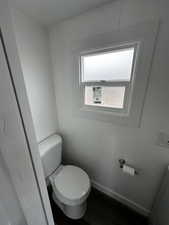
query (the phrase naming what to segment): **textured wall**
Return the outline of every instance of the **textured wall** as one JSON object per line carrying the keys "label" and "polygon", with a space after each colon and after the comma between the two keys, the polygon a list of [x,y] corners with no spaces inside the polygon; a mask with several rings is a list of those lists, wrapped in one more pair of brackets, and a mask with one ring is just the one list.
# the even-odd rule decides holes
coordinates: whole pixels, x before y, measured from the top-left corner
{"label": "textured wall", "polygon": [[[156,145],[156,139],[159,131],[163,131],[169,134],[169,106],[168,102],[169,96],[169,91],[168,87],[169,79],[169,63],[168,65],[169,51],[168,39],[169,33],[169,17],[168,13],[169,3],[167,0],[141,0],[120,0],[114,1],[108,5],[55,25],[51,27],[50,32],[51,49],[53,62],[56,97],[59,125],[64,138],[64,160],[70,162],[75,163],[85,169],[93,180],[104,187],[106,190],[115,192],[126,198],[146,210],[150,209],[165,167],[169,161],[169,150]],[[126,26],[152,19],[160,19],[161,24],[151,71],[149,86],[145,101],[140,128],[134,128],[119,126],[104,122],[77,117],[72,112],[72,85],[73,75],[70,71],[72,66],[70,62],[72,54],[71,50],[72,42],[74,46],[76,41],[101,33],[110,32],[114,29],[122,29]],[[140,169],[140,176],[130,177],[122,173],[119,168],[118,161],[121,157],[125,158],[129,163]]]}

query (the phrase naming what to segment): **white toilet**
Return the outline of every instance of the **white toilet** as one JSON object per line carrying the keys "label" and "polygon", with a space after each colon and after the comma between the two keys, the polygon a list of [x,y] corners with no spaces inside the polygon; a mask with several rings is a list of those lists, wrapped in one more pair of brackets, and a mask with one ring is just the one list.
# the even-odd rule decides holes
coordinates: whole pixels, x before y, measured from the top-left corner
{"label": "white toilet", "polygon": [[84,214],[86,210],[87,200],[86,202],[88,196],[90,192],[91,185],[90,180],[86,172],[81,169],[81,168],[70,165],[65,165],[67,166],[61,164],[62,158],[62,138],[58,135],[53,135],[45,140],[39,144],[39,149],[42,162],[47,185],[51,184],[53,191],[53,199],[57,205],[61,208],[65,215],[73,219],[77,219],[81,218]]}

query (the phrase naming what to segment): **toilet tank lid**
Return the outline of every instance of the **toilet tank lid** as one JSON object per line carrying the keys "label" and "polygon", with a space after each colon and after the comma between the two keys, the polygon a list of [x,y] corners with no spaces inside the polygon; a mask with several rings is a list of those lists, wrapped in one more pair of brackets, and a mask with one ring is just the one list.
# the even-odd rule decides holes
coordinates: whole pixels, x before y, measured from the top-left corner
{"label": "toilet tank lid", "polygon": [[56,146],[57,145],[62,143],[62,139],[60,135],[55,134],[49,137],[43,141],[39,143],[39,148],[40,156],[46,155],[44,154],[50,149]]}

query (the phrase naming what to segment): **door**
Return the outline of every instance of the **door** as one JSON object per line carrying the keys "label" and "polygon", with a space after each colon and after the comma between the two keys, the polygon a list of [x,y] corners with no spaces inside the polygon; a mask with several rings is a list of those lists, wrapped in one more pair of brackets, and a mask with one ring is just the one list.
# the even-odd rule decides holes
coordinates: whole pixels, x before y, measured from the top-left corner
{"label": "door", "polygon": [[0,153],[0,225],[14,225],[12,224],[19,225],[26,225],[26,221],[23,213],[18,200],[15,190],[11,182],[9,174],[2,156]]}
{"label": "door", "polygon": [[43,203],[43,193],[40,193],[41,189],[37,179],[38,173],[34,165],[29,143],[24,125],[24,120],[22,116],[20,105],[17,95],[11,68],[9,62],[3,36],[0,29],[0,225],[45,225],[49,224],[52,225],[52,218],[49,223],[47,212]]}
{"label": "door", "polygon": [[169,167],[168,167],[165,173],[160,189],[158,194],[157,195],[155,203],[152,211],[151,218],[151,224],[154,225],[169,225]]}

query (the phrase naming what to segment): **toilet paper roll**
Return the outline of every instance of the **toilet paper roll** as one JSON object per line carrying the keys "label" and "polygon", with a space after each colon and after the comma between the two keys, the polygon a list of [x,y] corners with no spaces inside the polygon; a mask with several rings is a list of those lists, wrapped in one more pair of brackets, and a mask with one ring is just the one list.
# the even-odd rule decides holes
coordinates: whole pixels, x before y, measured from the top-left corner
{"label": "toilet paper roll", "polygon": [[135,174],[135,169],[129,166],[125,165],[123,167],[123,172],[129,174],[127,175],[134,176]]}

